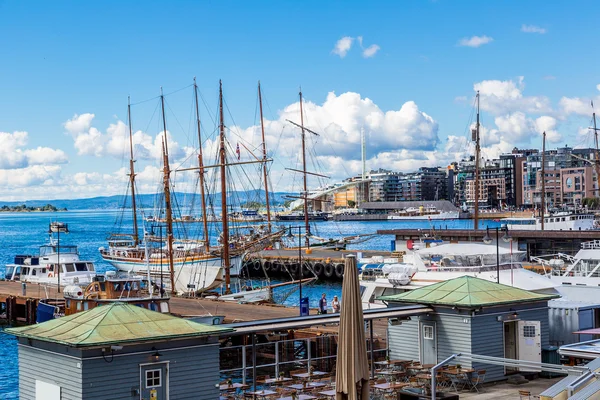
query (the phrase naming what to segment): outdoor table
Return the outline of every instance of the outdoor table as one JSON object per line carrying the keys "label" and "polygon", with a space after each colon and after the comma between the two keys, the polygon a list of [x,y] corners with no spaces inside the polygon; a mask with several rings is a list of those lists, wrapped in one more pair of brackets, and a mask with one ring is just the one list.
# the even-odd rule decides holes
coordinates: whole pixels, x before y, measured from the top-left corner
{"label": "outdoor table", "polygon": [[267,384],[282,384],[286,382],[292,381],[292,378],[285,377],[281,377],[279,378],[273,378],[265,379],[264,383],[265,382]]}
{"label": "outdoor table", "polygon": [[269,390],[259,390],[261,391],[250,392],[246,392],[245,395],[247,396],[252,395],[250,396],[262,397],[266,397],[270,396],[277,395],[277,392]]}
{"label": "outdoor table", "polygon": [[304,379],[309,379],[313,377],[321,377],[327,375],[328,375],[328,373],[320,371],[314,371],[311,373],[305,373],[293,374],[292,376],[297,378]]}
{"label": "outdoor table", "polygon": [[391,370],[387,369],[389,370],[382,370],[376,371],[376,374],[379,375],[395,376],[404,375],[405,373],[405,372],[397,370]]}
{"label": "outdoor table", "polygon": [[388,390],[392,389],[393,390],[402,388],[411,385],[408,383],[379,383],[381,384],[376,384],[372,385],[372,387],[377,389],[384,390]]}
{"label": "outdoor table", "polygon": [[464,368],[458,369],[454,368],[452,369],[448,369],[439,371],[442,373],[450,376],[451,383],[451,387],[454,388],[455,392],[459,392],[458,391],[457,383],[461,384],[463,389],[470,381],[470,376],[475,370],[471,368]]}
{"label": "outdoor table", "polygon": [[[311,400],[316,399],[318,398],[310,395],[300,394],[301,395],[297,395],[296,398],[298,400]],[[293,400],[293,397],[289,396],[287,397],[283,397],[277,399],[279,400]]]}
{"label": "outdoor table", "polygon": [[378,361],[374,362],[375,365],[390,366],[392,366],[409,362],[411,361],[405,360],[385,360],[383,361]]}
{"label": "outdoor table", "polygon": [[320,382],[309,382],[305,385],[301,384],[294,384],[286,386],[286,387],[291,388],[298,390],[317,388],[326,386],[326,383]]}
{"label": "outdoor table", "polygon": [[220,387],[220,391],[233,391],[239,389],[248,389],[250,385],[238,383],[234,383],[231,385],[226,384],[222,384],[218,387]]}
{"label": "outdoor table", "polygon": [[335,397],[336,395],[336,390],[334,389],[330,390],[328,390],[320,392],[317,393],[319,394],[328,397]]}

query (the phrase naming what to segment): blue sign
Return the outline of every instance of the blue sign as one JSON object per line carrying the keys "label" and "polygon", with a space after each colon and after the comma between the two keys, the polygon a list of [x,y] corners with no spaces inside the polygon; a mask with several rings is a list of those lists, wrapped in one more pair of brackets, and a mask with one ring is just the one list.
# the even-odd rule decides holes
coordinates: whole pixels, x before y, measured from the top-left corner
{"label": "blue sign", "polygon": [[309,297],[302,297],[300,300],[300,316],[308,316],[309,314]]}

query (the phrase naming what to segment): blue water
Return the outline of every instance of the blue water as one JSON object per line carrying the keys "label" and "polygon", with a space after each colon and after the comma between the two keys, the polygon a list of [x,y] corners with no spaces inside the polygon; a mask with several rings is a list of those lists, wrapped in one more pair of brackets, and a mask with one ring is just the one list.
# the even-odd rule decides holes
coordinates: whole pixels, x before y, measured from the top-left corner
{"label": "blue water", "polygon": [[[101,273],[110,266],[103,262],[98,252],[98,248],[106,245],[106,238],[115,228],[115,220],[120,216],[120,212],[102,210],[53,213],[0,213],[0,226],[2,249],[0,256],[0,273],[3,277],[5,263],[11,263],[16,254],[36,254],[39,246],[47,242],[48,225],[52,220],[69,223],[70,234],[61,234],[61,244],[77,244],[82,259],[93,261]],[[472,221],[466,220],[432,222],[424,221],[384,221],[362,222],[315,222],[312,233],[325,238],[375,233],[379,229],[410,228],[421,228],[425,230],[432,228],[466,229],[472,227]],[[0,398],[8,400],[18,399],[18,367],[16,339],[0,332]],[[322,293],[326,293],[329,302],[336,295],[341,296],[341,283],[336,282],[314,284],[303,288],[303,296],[309,296],[311,307],[317,307],[317,303]],[[371,250],[390,250],[393,236],[377,236],[370,241],[353,246],[357,248]],[[198,233],[201,228],[201,223],[185,224],[185,228],[191,236]],[[295,292],[284,302],[287,306],[299,306],[299,293]],[[122,225],[131,226],[131,215],[123,215]],[[497,222],[489,221],[490,226],[498,226]],[[214,231],[219,224],[213,224],[210,229]],[[299,222],[292,225],[302,224]]]}

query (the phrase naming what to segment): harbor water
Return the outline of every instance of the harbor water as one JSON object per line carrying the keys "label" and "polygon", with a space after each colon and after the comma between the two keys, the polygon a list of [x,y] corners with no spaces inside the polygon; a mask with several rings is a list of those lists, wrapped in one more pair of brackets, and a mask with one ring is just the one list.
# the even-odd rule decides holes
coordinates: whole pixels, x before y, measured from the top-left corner
{"label": "harbor water", "polygon": [[[112,268],[100,258],[98,248],[106,245],[107,235],[115,230],[115,222],[118,218],[123,226],[131,226],[131,216],[127,213],[121,217],[121,212],[113,210],[95,210],[52,213],[39,212],[27,213],[0,213],[0,230],[2,234],[2,250],[0,254],[0,276],[4,276],[4,266],[8,263],[12,263],[16,254],[36,254],[39,246],[48,242],[48,224],[53,221],[68,223],[70,234],[61,234],[60,243],[78,245],[81,259],[93,261],[100,273]],[[421,228],[426,231],[432,228],[469,229],[473,224],[471,220],[425,221],[408,220],[404,221],[395,221],[343,222],[313,222],[312,234],[324,238],[331,238],[374,233],[379,229]],[[8,400],[18,399],[18,365],[16,340],[11,336],[3,334],[0,327],[0,362],[3,366],[0,370],[0,398]],[[310,285],[304,286],[302,295],[309,297],[310,307],[316,307],[322,293],[326,293],[329,302],[336,295],[341,296],[341,282],[317,282]],[[352,250],[391,250],[392,236],[376,236],[369,241],[348,247]],[[284,302],[285,305],[298,307],[299,303],[299,293],[292,293]],[[200,230],[202,224],[196,223],[185,224],[188,231]],[[301,225],[302,221],[293,221],[281,226],[288,227]],[[497,226],[497,222],[484,220],[484,225]],[[216,229],[219,224],[214,224],[212,230]]]}

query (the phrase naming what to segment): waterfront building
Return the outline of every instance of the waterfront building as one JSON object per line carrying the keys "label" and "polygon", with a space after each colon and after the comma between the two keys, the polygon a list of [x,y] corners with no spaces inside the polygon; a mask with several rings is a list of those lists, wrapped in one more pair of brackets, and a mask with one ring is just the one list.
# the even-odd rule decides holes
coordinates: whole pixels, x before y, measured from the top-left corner
{"label": "waterfront building", "polygon": [[50,400],[73,399],[99,400],[112,399],[217,399],[219,395],[219,348],[218,335],[234,331],[229,328],[200,324],[173,316],[152,311],[131,304],[114,303],[35,325],[7,329],[6,332],[17,336],[19,341],[19,391],[21,400]]}
{"label": "waterfront building", "polygon": [[[576,149],[566,146],[545,152],[545,194],[546,202],[549,207],[573,206],[581,205],[582,199],[588,197],[596,197],[600,195],[598,188],[598,180],[594,168],[596,150],[591,148]],[[541,204],[541,193],[542,183],[541,178],[542,156],[540,152],[527,155],[523,170],[523,205],[540,208]]]}
{"label": "waterfront building", "polygon": [[[395,295],[385,296],[379,299],[389,302],[390,307],[409,304],[420,304],[430,306],[434,311],[392,323],[388,327],[390,359],[419,360],[423,364],[436,364],[457,353],[463,353],[537,362],[541,362],[541,350],[549,344],[549,326],[548,301],[559,296],[550,294],[541,294],[468,276],[458,278],[438,283]],[[462,366],[476,370],[486,370],[486,382],[506,379],[506,375],[513,371],[503,366],[484,364],[479,362],[461,361]]]}
{"label": "waterfront building", "polygon": [[430,201],[448,199],[448,188],[447,173],[446,169],[438,167],[432,168],[422,167],[414,172],[404,173],[381,169],[368,172],[367,178],[370,180],[369,189],[369,201],[374,202],[411,201]]}

